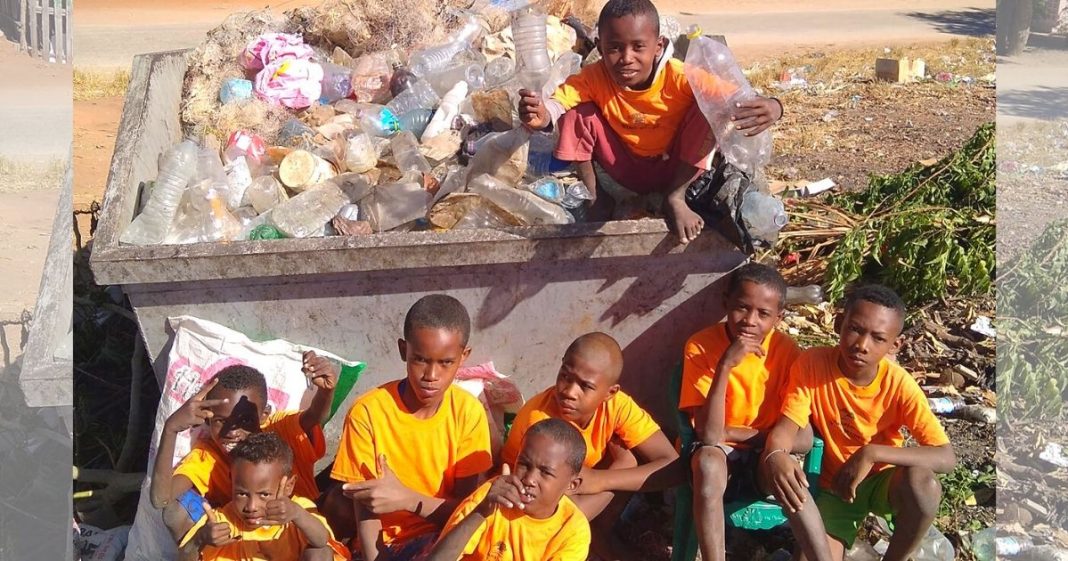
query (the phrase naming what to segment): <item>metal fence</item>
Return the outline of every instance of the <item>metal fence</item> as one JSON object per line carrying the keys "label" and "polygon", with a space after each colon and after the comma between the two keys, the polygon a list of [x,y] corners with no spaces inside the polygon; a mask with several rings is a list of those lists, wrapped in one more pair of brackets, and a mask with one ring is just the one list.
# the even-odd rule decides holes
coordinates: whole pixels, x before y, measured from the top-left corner
{"label": "metal fence", "polygon": [[72,0],[0,0],[0,28],[10,39],[18,41],[21,50],[48,61],[68,64],[72,62],[73,47],[72,32]]}

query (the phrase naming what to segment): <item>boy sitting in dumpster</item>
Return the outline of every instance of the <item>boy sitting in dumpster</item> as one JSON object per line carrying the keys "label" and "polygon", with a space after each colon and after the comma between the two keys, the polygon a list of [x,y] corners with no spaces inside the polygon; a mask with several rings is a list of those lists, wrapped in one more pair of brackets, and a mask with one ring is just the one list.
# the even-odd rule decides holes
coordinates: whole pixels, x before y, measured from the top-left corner
{"label": "boy sitting in dumpster", "polygon": [[[698,438],[684,454],[689,460],[693,481],[693,516],[702,558],[710,561],[725,560],[725,522],[724,501],[767,496],[759,490],[765,487],[758,474],[757,464],[768,433],[780,417],[781,402],[791,367],[801,351],[790,337],[775,328],[784,315],[787,284],[779,273],[766,265],[750,263],[731,273],[724,297],[725,321],[704,329],[691,336],[684,348],[682,381],[678,409],[689,414]],[[811,447],[813,431],[809,428],[789,445],[790,453],[803,453]],[[815,554],[791,515],[791,521],[803,550],[810,559],[827,558]],[[811,507],[803,514],[819,517]]]}
{"label": "boy sitting in dumpster", "polygon": [[[272,414],[267,403],[267,385],[263,374],[249,366],[237,365],[224,368],[209,383],[171,415],[164,424],[156,456],[150,490],[150,499],[154,507],[163,509],[164,521],[176,540],[184,534],[199,514],[201,497],[214,507],[220,507],[232,500],[231,463],[230,452],[249,435],[264,431],[276,433],[286,442],[294,456],[295,489],[299,496],[315,499],[320,494],[314,478],[314,463],[325,454],[325,439],[321,426],[327,418],[338,378],[338,370],[326,359],[309,352],[304,355],[303,372],[317,389],[308,408],[302,411],[283,411]],[[173,469],[171,464],[177,435],[183,431],[202,424],[208,425],[208,437],[195,442],[190,452]]]}
{"label": "boy sitting in dumpster", "polygon": [[[805,350],[794,363],[782,407],[782,417],[770,432],[760,463],[772,491],[787,511],[797,512],[818,507],[819,517],[803,517],[806,534],[822,540],[832,560],[841,561],[868,513],[893,519],[894,529],[884,560],[905,561],[917,547],[936,516],[942,492],[935,474],[951,472],[956,461],[953,447],[914,377],[886,356],[899,349],[906,310],[897,294],[881,285],[855,287],[847,296],[844,312],[839,321],[839,345]],[[802,469],[787,453],[800,429],[811,423],[826,442],[819,496],[813,503]],[[901,427],[906,426],[919,446],[905,447]]]}
{"label": "boy sitting in dumpster", "polygon": [[530,427],[543,419],[555,418],[567,421],[577,429],[586,443],[581,485],[573,493],[573,499],[593,525],[592,551],[604,560],[628,559],[631,555],[611,531],[632,492],[662,490],[678,484],[683,480],[683,470],[676,451],[655,421],[618,384],[623,366],[623,354],[617,342],[605,333],[589,333],[576,339],[564,354],[555,385],[527,401],[516,416],[501,454],[502,465],[514,465],[519,457],[522,442]]}
{"label": "boy sitting in dumpster", "polygon": [[356,533],[364,561],[408,560],[426,552],[459,502],[478,487],[480,476],[492,466],[489,426],[483,407],[477,399],[451,382],[469,354],[470,318],[462,303],[452,297],[440,294],[423,297],[412,306],[404,320],[403,338],[398,341],[400,355],[407,368],[407,377],[385,384],[357,398],[347,415],[330,478],[344,483],[326,495],[324,511],[341,538]]}
{"label": "boy sitting in dumpster", "polygon": [[[521,120],[531,129],[542,130],[557,126],[560,140],[554,154],[558,159],[573,162],[579,177],[594,196],[587,216],[590,221],[610,220],[615,202],[598,182],[592,163],[597,162],[609,176],[623,187],[638,194],[665,193],[664,208],[669,228],[684,244],[697,237],[704,226],[703,219],[685,203],[686,187],[711,168],[715,140],[683,72],[684,64],[671,56],[671,43],[660,36],[658,11],[649,0],[608,0],[599,15],[597,46],[603,58],[570,77],[545,101],[538,92],[520,90],[519,112]],[[733,115],[737,128],[747,135],[757,135],[782,117],[783,107],[777,99],[759,97],[739,105]]]}
{"label": "boy sitting in dumpster", "polygon": [[347,549],[335,540],[324,518],[317,513],[312,500],[293,494],[297,478],[293,471],[294,453],[277,433],[266,432],[251,435],[232,448],[232,500],[217,510],[204,501],[204,513],[179,544],[183,558],[205,561],[239,561],[249,559],[282,559],[306,561],[339,561],[349,559]]}
{"label": "boy sitting in dumpster", "polygon": [[544,419],[532,425],[526,433],[514,468],[503,463],[501,475],[483,484],[457,507],[429,556],[429,561],[487,561],[507,559],[524,560],[586,561],[590,546],[590,527],[585,515],[566,494],[575,491],[580,485],[586,446],[583,438],[573,426],[559,419]]}

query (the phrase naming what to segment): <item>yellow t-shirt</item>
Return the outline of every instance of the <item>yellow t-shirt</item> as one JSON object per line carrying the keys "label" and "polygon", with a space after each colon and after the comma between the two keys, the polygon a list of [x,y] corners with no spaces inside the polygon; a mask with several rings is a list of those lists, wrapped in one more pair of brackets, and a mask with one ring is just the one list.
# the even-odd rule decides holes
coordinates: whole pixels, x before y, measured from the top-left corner
{"label": "yellow t-shirt", "polygon": [[[769,431],[780,418],[782,398],[790,368],[801,351],[788,335],[774,330],[763,340],[764,358],[749,354],[730,372],[725,397],[725,426],[749,427],[762,431]],[[731,343],[724,323],[719,323],[696,333],[685,344],[683,356],[683,377],[679,400],[679,410],[690,413],[692,422],[698,409],[706,402],[718,362]]]}
{"label": "yellow t-shirt", "polygon": [[[216,511],[217,521],[230,524],[230,535],[238,539],[221,547],[205,546],[201,553],[200,561],[250,561],[273,560],[298,560],[308,544],[305,534],[293,523],[277,526],[249,526],[236,510],[236,506],[231,502]],[[350,554],[344,546],[336,540],[327,522],[316,510],[313,502],[305,498],[294,496],[291,501],[310,512],[328,531],[334,561],[350,560]],[[207,522],[206,514],[189,530],[179,543],[179,548],[188,543]]]}
{"label": "yellow t-shirt", "polygon": [[[277,433],[291,448],[294,456],[293,471],[297,476],[294,492],[296,496],[319,497],[319,491],[315,482],[314,463],[325,454],[325,438],[320,427],[316,426],[313,438],[309,438],[300,424],[300,411],[287,411],[272,414],[260,430]],[[175,467],[174,476],[183,475],[191,480],[195,489],[208,500],[209,504],[216,507],[226,504],[232,499],[232,489],[230,463],[227,455],[209,438],[203,438],[195,443],[191,450]]]}
{"label": "yellow t-shirt", "polygon": [[[661,429],[646,411],[639,406],[629,395],[620,390],[599,407],[587,427],[576,427],[584,438],[587,449],[585,467],[594,467],[601,461],[612,437],[617,436],[628,449],[638,446]],[[515,419],[501,454],[503,462],[513,466],[518,456],[524,435],[530,426],[547,418],[561,418],[553,386],[524,403]]]}
{"label": "yellow t-shirt", "polygon": [[[567,110],[585,102],[593,102],[598,106],[609,125],[634,155],[645,157],[659,156],[667,153],[672,147],[684,117],[695,102],[694,94],[684,72],[684,63],[676,59],[668,60],[649,88],[641,91],[626,90],[614,82],[603,60],[587,66],[578,73],[569,77],[551,96]],[[702,82],[703,88],[713,94],[730,95],[723,92],[734,91],[732,86],[710,75]]]}
{"label": "yellow t-shirt", "polygon": [[[830,488],[835,475],[848,458],[864,445],[872,444],[902,447],[904,443],[901,427],[907,427],[917,442],[925,446],[941,446],[950,442],[939,421],[931,411],[926,397],[915,380],[899,365],[885,358],[881,359],[874,382],[865,387],[854,386],[842,373],[837,364],[839,349],[831,346],[805,350],[794,364],[782,409],[782,414],[801,427],[807,425],[811,414],[814,429],[822,436],[826,445],[820,482],[822,487]],[[875,464],[872,473],[887,469],[888,464]]]}
{"label": "yellow t-shirt", "polygon": [[[492,467],[488,421],[483,408],[477,399],[463,390],[451,385],[446,389],[439,410],[430,419],[417,419],[405,408],[399,392],[399,381],[393,381],[372,390],[357,399],[347,415],[331,477],[343,482],[358,482],[378,478],[376,459],[379,455],[385,455],[389,467],[403,484],[417,493],[438,498],[451,498],[456,480],[481,474]],[[381,515],[383,544],[401,543],[415,537],[437,531],[437,527],[422,517],[407,511]]]}
{"label": "yellow t-shirt", "polygon": [[[466,545],[460,558],[461,561],[585,561],[588,555],[591,538],[589,523],[581,511],[569,497],[563,496],[554,514],[546,519],[535,519],[516,509],[499,508],[478,527]],[[442,535],[455,527],[479,505],[489,491],[493,480],[486,482],[459,505],[446,524]]]}

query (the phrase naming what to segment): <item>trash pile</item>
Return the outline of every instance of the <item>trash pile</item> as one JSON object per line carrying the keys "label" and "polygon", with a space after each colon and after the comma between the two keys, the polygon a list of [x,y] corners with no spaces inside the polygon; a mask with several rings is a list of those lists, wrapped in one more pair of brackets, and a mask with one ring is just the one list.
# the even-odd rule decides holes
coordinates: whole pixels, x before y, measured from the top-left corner
{"label": "trash pile", "polygon": [[[161,156],[158,177],[143,186],[137,215],[119,239],[124,243],[146,245],[370,234],[391,231],[443,230],[575,223],[583,220],[590,192],[565,163],[552,156],[557,139],[552,132],[533,132],[521,125],[516,110],[520,88],[539,92],[546,98],[569,76],[600,57],[594,51],[585,58],[572,47],[589,44],[589,30],[573,16],[565,23],[532,4],[509,7],[506,26],[494,32],[487,17],[460,9],[449,12],[461,23],[444,41],[408,49],[397,47],[354,55],[331,39],[278,31],[295,28],[291,21],[285,24],[247,15],[243,29],[257,31],[229,61],[219,45],[233,44],[240,33],[229,23],[212,33],[226,39],[197,52],[226,70],[226,75],[209,80],[201,59],[191,62],[183,94],[183,122],[186,138]],[[739,87],[731,99],[698,99],[713,126],[729,129],[729,117],[721,108],[755,95],[735,61],[707,54],[691,79],[696,85],[709,72]],[[769,133],[750,138],[723,131],[721,142],[728,160],[749,173],[764,166],[771,154]],[[665,36],[680,36],[679,24],[666,17],[661,27]],[[704,51],[706,38],[693,37],[690,55]],[[209,103],[204,100],[205,84],[218,84]],[[786,222],[779,205],[780,220],[772,235]],[[304,22],[304,31],[325,27]]]}

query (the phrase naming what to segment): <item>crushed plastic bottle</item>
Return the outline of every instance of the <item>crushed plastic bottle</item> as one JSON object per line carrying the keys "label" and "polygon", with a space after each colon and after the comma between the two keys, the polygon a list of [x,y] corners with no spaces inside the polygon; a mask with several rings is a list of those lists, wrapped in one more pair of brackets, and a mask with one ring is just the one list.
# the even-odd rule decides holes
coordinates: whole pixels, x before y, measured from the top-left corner
{"label": "crushed plastic bottle", "polygon": [[148,202],[143,210],[125,230],[120,238],[120,242],[139,245],[157,244],[163,241],[173,220],[183,193],[196,172],[196,163],[198,148],[195,142],[187,139],[172,148],[164,155],[158,176]]}
{"label": "crushed plastic bottle", "polygon": [[769,244],[775,240],[780,230],[787,224],[788,220],[784,206],[781,201],[774,197],[756,190],[750,190],[744,194],[740,210],[742,218],[750,235]]}
{"label": "crushed plastic bottle", "polygon": [[1010,557],[1017,556],[1023,551],[1034,547],[1033,543],[1028,537],[1005,536],[997,536],[997,528],[990,527],[976,532],[971,538],[971,548],[976,561],[995,561],[999,557]]}
{"label": "crushed plastic bottle", "polygon": [[[490,133],[476,141],[474,155],[470,160],[468,167],[469,188],[472,179],[484,173],[489,173],[501,179],[512,180],[512,184],[520,179],[525,171],[526,165],[520,170],[509,170],[507,165],[514,157],[520,157],[524,165],[527,161],[529,153],[523,150],[528,146],[531,133],[525,126],[507,131],[498,133]],[[519,174],[510,173],[515,171]]]}
{"label": "crushed plastic bottle", "polygon": [[477,16],[473,14],[468,14],[463,24],[449,39],[446,43],[412,53],[409,59],[409,69],[417,76],[426,76],[447,67],[455,56],[466,49],[470,48],[480,36],[483,30],[482,24]]}
{"label": "crushed plastic bottle", "polygon": [[414,109],[435,109],[440,102],[440,98],[427,81],[421,78],[417,78],[411,82],[409,87],[391,100],[386,106],[395,114],[401,114]]}
{"label": "crushed plastic bottle", "polygon": [[412,132],[416,137],[421,138],[436,111],[428,109],[417,109],[406,112],[398,117],[400,130]]}
{"label": "crushed plastic bottle", "polygon": [[174,224],[165,238],[165,243],[176,244],[211,242],[238,239],[242,230],[242,223],[228,210],[224,191],[216,190],[210,180],[205,180],[187,189]]}
{"label": "crushed plastic bottle", "polygon": [[392,183],[377,186],[369,196],[363,198],[359,203],[359,213],[362,218],[369,221],[374,232],[388,231],[413,221],[421,217],[425,217],[428,210],[429,194],[420,183],[408,182],[410,183]]}
{"label": "crushed plastic bottle", "polygon": [[263,214],[289,198],[281,183],[271,175],[256,177],[245,191],[242,202],[242,206],[250,206],[259,214]]}
{"label": "crushed plastic bottle", "polygon": [[949,539],[939,531],[936,527],[932,525],[928,529],[917,550],[913,552],[912,559],[915,561],[954,561],[955,557],[955,551],[953,546]]}
{"label": "crushed plastic bottle", "polygon": [[349,97],[352,92],[352,69],[326,62],[321,64],[323,71],[323,78],[321,82],[321,94],[319,100],[321,104],[325,105],[333,103],[341,99]]}
{"label": "crushed plastic bottle", "polygon": [[377,154],[375,147],[370,138],[366,133],[361,132],[349,135],[346,141],[345,166],[348,171],[358,173],[363,173],[375,168],[378,162]]}
{"label": "crushed plastic bottle", "polygon": [[509,81],[514,77],[516,67],[514,61],[507,57],[502,56],[491,61],[486,65],[484,73],[485,85],[486,88],[495,88]]}
{"label": "crushed plastic bottle", "polygon": [[379,137],[390,137],[401,129],[400,123],[395,112],[387,106],[368,104],[358,104],[359,125],[363,131],[371,135]]}
{"label": "crushed plastic bottle", "polygon": [[422,136],[423,140],[432,138],[449,130],[453,122],[459,111],[460,102],[467,97],[468,90],[468,86],[467,82],[461,81],[455,84],[443,97],[439,106],[433,117],[427,126]]}
{"label": "crushed plastic bottle", "polygon": [[996,411],[994,408],[977,405],[970,405],[965,403],[963,399],[956,397],[937,397],[933,398],[928,398],[928,403],[931,409],[935,414],[946,415],[952,415],[955,417],[975,422],[990,424],[996,423]]}
{"label": "crushed plastic bottle", "polygon": [[238,157],[226,165],[224,169],[225,177],[225,183],[227,190],[226,202],[228,207],[232,210],[239,208],[243,200],[244,194],[253,181],[252,177],[252,173],[245,157]]}
{"label": "crushed plastic bottle", "polygon": [[326,183],[315,188],[309,189],[278,205],[271,211],[271,223],[288,237],[303,238],[323,235],[326,223],[335,216],[342,206],[350,202],[343,192],[331,183]]}
{"label": "crushed plastic bottle", "polygon": [[550,224],[567,224],[574,223],[574,218],[562,206],[551,203],[530,192],[510,187],[497,178],[487,174],[482,174],[469,181],[468,190],[482,196],[521,219],[527,225]]}
{"label": "crushed plastic bottle", "polygon": [[391,139],[391,147],[397,168],[403,173],[410,172],[426,173],[430,172],[432,168],[426,159],[421,153],[419,149],[419,142],[410,131],[402,131]]}
{"label": "crushed plastic bottle", "polygon": [[797,305],[801,304],[810,305],[817,305],[823,303],[825,300],[823,291],[821,285],[809,285],[801,287],[788,287],[786,294],[786,305]]}
{"label": "crushed plastic bottle", "polygon": [[731,118],[739,103],[754,99],[756,95],[728,47],[710,38],[699,36],[690,43],[686,57],[685,74],[701,110],[707,119],[718,142],[718,146],[726,161],[734,165],[751,177],[770,160],[772,145],[770,132],[766,131],[754,136],[747,136],[737,130]]}

